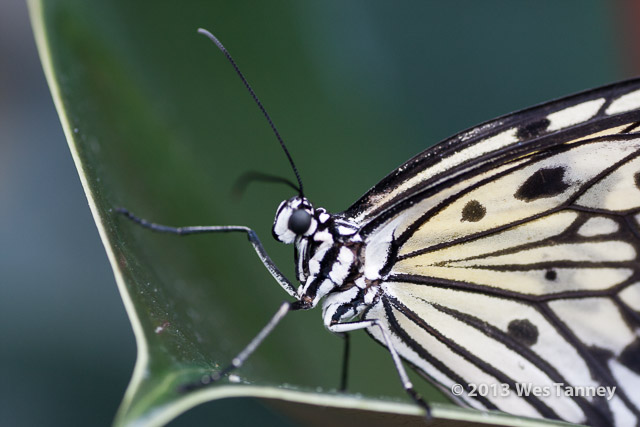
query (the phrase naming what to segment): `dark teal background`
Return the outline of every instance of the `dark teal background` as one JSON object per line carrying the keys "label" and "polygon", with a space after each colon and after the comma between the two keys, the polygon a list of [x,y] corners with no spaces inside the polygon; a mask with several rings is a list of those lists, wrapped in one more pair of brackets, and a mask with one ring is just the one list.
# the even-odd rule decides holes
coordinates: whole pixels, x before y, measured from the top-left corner
{"label": "dark teal background", "polygon": [[[213,31],[230,50],[280,129],[301,172],[309,199],[333,211],[343,210],[391,170],[421,150],[458,131],[513,110],[634,75],[623,67],[621,10],[604,1],[522,2],[468,0],[451,2],[326,1],[322,2],[145,2],[77,3],[96,23],[94,40],[86,40],[87,55],[102,55],[121,46],[131,55],[112,68],[123,74],[108,76],[111,81],[137,84],[124,88],[131,98],[119,107],[135,116],[139,103],[153,103],[144,125],[154,124],[156,136],[129,134],[127,158],[101,140],[102,154],[120,169],[117,175],[105,167],[105,179],[130,191],[107,196],[152,219],[173,224],[247,224],[258,231],[276,262],[292,277],[291,249],[269,239],[272,216],[280,200],[291,195],[287,188],[253,185],[239,202],[230,197],[230,188],[243,171],[255,169],[292,177],[284,157],[263,118],[220,53],[194,30],[200,25]],[[110,424],[124,391],[136,356],[133,338],[37,61],[24,4],[5,3],[0,8],[0,205],[0,330],[2,334],[0,416],[4,425]],[[190,242],[134,232],[158,269],[156,274],[173,279],[168,265],[178,264],[227,287],[210,290],[224,304],[248,312],[238,320],[250,328],[270,315],[285,295],[262,273],[261,266],[242,238],[206,238]],[[296,349],[296,340],[315,340],[326,350],[326,366],[311,366],[306,383],[336,387],[341,342],[323,330],[319,311],[294,314],[265,345],[264,354],[290,353],[302,365],[306,355]],[[403,396],[386,352],[362,334],[355,334],[352,390],[374,395]],[[263,424],[281,424],[284,419],[252,400],[231,400],[208,404],[175,420],[174,425],[198,425],[215,419],[218,425],[246,425],[255,417]],[[256,366],[274,373],[265,380],[287,382],[288,358],[256,358]],[[231,332],[223,347],[231,353],[249,338]],[[184,248],[198,248],[199,259],[185,259]],[[88,22],[62,22],[70,32]],[[234,255],[222,262],[227,246]],[[366,378],[373,375],[383,378],[379,383]]]}

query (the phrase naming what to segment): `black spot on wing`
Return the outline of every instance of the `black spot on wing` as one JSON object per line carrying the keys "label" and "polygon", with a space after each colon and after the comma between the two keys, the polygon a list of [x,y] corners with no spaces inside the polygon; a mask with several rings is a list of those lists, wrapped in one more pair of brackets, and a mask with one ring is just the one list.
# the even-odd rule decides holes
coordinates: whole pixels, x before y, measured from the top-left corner
{"label": "black spot on wing", "polygon": [[560,194],[570,186],[563,180],[565,172],[565,168],[561,166],[557,167],[540,169],[533,173],[519,188],[514,195],[518,199],[529,202],[542,198],[546,198],[556,196]]}
{"label": "black spot on wing", "polygon": [[637,172],[634,176],[634,182],[637,188],[640,189],[640,172]]}
{"label": "black spot on wing", "polygon": [[517,341],[527,346],[533,346],[537,341],[539,332],[536,326],[526,319],[517,319],[511,321],[508,325],[508,332],[511,337]]}
{"label": "black spot on wing", "polygon": [[551,281],[555,281],[557,277],[557,272],[554,270],[547,270],[545,274],[545,279]]}
{"label": "black spot on wing", "polygon": [[486,213],[486,208],[480,203],[476,200],[471,200],[465,205],[462,211],[462,216],[461,221],[476,222],[480,221],[484,217]]}
{"label": "black spot on wing", "polygon": [[631,370],[639,374],[640,374],[640,338],[636,338],[632,343],[626,346],[618,358],[619,362]]}
{"label": "black spot on wing", "polygon": [[527,124],[519,128],[517,132],[517,138],[523,140],[527,139],[531,139],[538,136],[543,133],[547,128],[551,122],[546,118],[541,119]]}

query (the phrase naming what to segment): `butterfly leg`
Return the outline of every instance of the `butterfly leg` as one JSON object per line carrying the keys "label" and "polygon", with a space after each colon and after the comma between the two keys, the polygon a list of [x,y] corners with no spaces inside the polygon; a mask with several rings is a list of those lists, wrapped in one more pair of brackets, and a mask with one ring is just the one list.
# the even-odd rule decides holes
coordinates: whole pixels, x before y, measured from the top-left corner
{"label": "butterfly leg", "polygon": [[297,299],[296,289],[291,283],[280,271],[267,253],[257,235],[252,229],[244,226],[198,226],[174,227],[153,223],[136,216],[124,208],[116,208],[116,212],[124,216],[135,223],[145,228],[158,232],[180,235],[179,236],[207,233],[217,233],[240,232],[246,233],[249,241],[258,255],[264,265],[274,278],[286,292]]}
{"label": "butterfly leg", "polygon": [[234,370],[242,366],[251,355],[289,312],[306,308],[308,307],[296,302],[291,302],[285,301],[280,306],[278,310],[265,326],[261,330],[237,356],[233,358],[230,364],[223,369],[219,371],[202,377],[200,381],[187,384],[180,387],[180,391],[185,392],[202,388],[217,381]]}
{"label": "butterfly leg", "polygon": [[345,392],[347,388],[348,375],[348,371],[350,352],[350,335],[347,333],[340,333],[339,336],[343,338],[344,342],[343,359],[342,364],[341,379],[339,391]]}
{"label": "butterfly leg", "polygon": [[365,329],[373,326],[378,328],[391,355],[396,369],[405,390],[417,404],[425,410],[427,419],[431,418],[431,410],[429,406],[415,390],[412,383],[409,378],[400,358],[387,333],[377,320],[372,319],[362,321],[339,323],[334,324],[329,326],[329,331],[337,333],[345,333],[361,329]]}

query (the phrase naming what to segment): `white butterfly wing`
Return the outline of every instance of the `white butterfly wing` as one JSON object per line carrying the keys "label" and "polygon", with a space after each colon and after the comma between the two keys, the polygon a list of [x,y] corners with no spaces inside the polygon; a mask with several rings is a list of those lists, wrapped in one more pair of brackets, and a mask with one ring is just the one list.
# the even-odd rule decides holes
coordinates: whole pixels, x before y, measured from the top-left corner
{"label": "white butterfly wing", "polygon": [[[363,316],[378,319],[388,328],[399,353],[422,373],[446,389],[457,383],[465,388],[460,400],[479,409],[497,409],[520,415],[553,418],[596,425],[635,425],[640,418],[640,278],[638,213],[640,209],[640,135],[633,133],[640,118],[640,82],[633,81],[562,100],[499,119],[448,140],[456,143],[422,153],[375,187],[345,214],[359,220],[366,240],[365,273],[384,276],[381,298]],[[601,396],[569,396],[557,385],[616,388],[611,400]],[[494,386],[487,395],[469,396],[470,384]],[[550,395],[522,395],[518,389],[536,386]],[[473,144],[463,144],[465,135],[480,136]],[[368,332],[381,342],[377,329]]]}

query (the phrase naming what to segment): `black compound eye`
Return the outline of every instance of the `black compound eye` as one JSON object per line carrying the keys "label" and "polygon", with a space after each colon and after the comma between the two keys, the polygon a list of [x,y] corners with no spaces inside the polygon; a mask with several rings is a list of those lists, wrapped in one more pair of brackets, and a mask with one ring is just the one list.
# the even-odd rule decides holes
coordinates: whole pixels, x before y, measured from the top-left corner
{"label": "black compound eye", "polygon": [[288,228],[297,235],[301,235],[305,233],[309,228],[311,224],[311,216],[306,210],[302,209],[296,209],[292,214],[289,219],[288,224]]}

